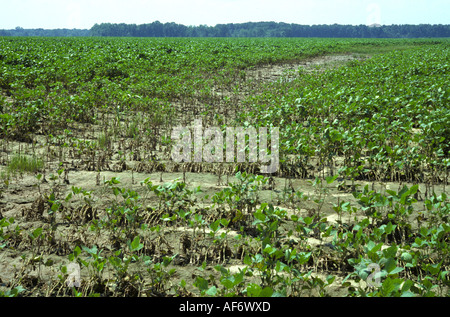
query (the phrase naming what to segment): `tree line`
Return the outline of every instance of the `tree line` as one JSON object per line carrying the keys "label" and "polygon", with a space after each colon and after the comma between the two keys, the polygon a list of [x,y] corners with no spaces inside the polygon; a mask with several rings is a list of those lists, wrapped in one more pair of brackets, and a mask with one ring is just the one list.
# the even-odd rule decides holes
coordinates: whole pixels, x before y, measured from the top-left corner
{"label": "tree line", "polygon": [[52,37],[61,37],[84,36],[90,36],[90,30],[86,29],[44,29],[40,28],[32,29],[25,29],[21,27],[16,27],[15,29],[7,30],[0,30],[0,36],[29,36]]}
{"label": "tree line", "polygon": [[72,29],[57,29],[53,30],[41,29],[25,29],[18,27],[12,30],[0,30],[0,36],[68,36],[133,37],[314,37],[337,38],[433,38],[450,37],[450,25],[433,25],[429,24],[411,25],[375,25],[371,26],[363,25],[305,25],[270,22],[258,22],[219,24],[215,26],[200,25],[196,26],[186,26],[181,24],[156,22],[138,25],[121,23],[119,24],[107,23],[95,24],[90,30]]}
{"label": "tree line", "polygon": [[97,24],[92,27],[90,31],[90,36],[143,37],[294,37],[359,38],[407,38],[450,37],[450,25],[403,25],[371,26],[361,25],[357,26],[349,25],[305,25],[270,22],[252,22],[236,24],[219,24],[215,26],[208,26],[204,25],[196,26],[189,26],[173,23],[162,23],[158,21],[152,23],[139,25],[133,24],[115,24],[107,23]]}

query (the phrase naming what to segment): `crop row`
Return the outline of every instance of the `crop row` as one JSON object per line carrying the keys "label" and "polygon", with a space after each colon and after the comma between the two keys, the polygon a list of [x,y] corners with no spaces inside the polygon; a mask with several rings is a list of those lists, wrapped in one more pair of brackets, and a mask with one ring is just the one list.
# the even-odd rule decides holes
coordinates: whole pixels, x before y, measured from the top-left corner
{"label": "crop row", "polygon": [[308,165],[318,163],[320,171],[329,175],[339,174],[345,178],[381,181],[401,181],[431,183],[447,183],[450,164],[450,92],[449,88],[450,50],[448,44],[380,55],[362,62],[353,61],[350,66],[313,74],[301,72],[292,79],[267,84],[260,94],[251,95],[244,101],[245,107],[240,119],[241,124],[248,123],[252,126],[280,127],[281,151],[282,161],[289,162],[296,175],[308,177]]}
{"label": "crop row", "polygon": [[[31,142],[33,133],[56,136],[69,126],[75,128],[77,123],[103,125],[105,134],[118,134],[108,123],[124,121],[132,128],[125,135],[133,135],[140,131],[139,140],[148,144],[170,144],[170,129],[177,123],[191,122],[188,117],[201,115],[212,118],[207,124],[233,122],[237,114],[240,124],[259,126],[281,126],[281,160],[285,175],[311,177],[310,165],[318,163],[323,172],[327,169],[334,174],[337,160],[343,160],[340,173],[348,179],[362,177],[373,180],[401,180],[413,182],[442,183],[447,181],[449,141],[448,43],[423,40],[237,39],[82,39],[2,38],[0,53],[0,135],[5,139]],[[422,48],[378,57],[337,70],[311,74],[296,71],[294,80],[260,85],[244,71],[261,65],[299,60],[313,56],[397,45],[409,45]]]}
{"label": "crop row", "polygon": [[1,38],[0,43],[0,86],[3,95],[0,101],[0,110],[5,107],[4,95],[14,99],[14,106],[10,111],[3,110],[1,136],[17,137],[28,131],[32,132],[37,130],[44,120],[50,127],[57,127],[58,122],[69,120],[91,123],[98,109],[114,112],[116,108],[159,113],[158,109],[161,105],[168,106],[175,101],[198,100],[202,103],[211,103],[214,89],[238,78],[241,70],[260,65],[277,63],[325,54],[348,51],[355,48],[388,47],[394,45],[421,45],[433,43],[426,40],[344,40],[240,39],[107,39]]}

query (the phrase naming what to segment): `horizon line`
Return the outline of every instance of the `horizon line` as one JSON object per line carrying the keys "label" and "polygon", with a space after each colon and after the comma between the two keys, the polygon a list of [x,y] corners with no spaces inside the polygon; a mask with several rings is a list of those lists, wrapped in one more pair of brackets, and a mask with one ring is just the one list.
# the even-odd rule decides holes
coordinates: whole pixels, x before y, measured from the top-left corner
{"label": "horizon line", "polygon": [[366,26],[370,27],[377,26],[375,27],[398,26],[406,26],[404,25],[413,26],[429,25],[434,26],[446,26],[450,25],[450,24],[434,23],[424,23],[412,24],[408,23],[402,24],[384,24],[374,23],[370,25],[364,24],[342,24],[338,23],[326,24],[305,24],[284,22],[266,21],[257,21],[239,22],[219,23],[215,25],[200,24],[198,25],[188,25],[180,23],[174,22],[160,22],[158,19],[152,22],[142,23],[136,24],[138,23],[112,22],[100,22],[95,24],[89,28],[69,28],[65,27],[55,28],[46,28],[38,27],[28,28],[24,28],[20,26],[16,26],[15,28],[1,28],[0,30],[16,30],[19,28],[25,30],[35,30],[39,29],[46,30],[88,30],[92,29],[95,25],[108,24],[119,25],[123,24],[128,25],[137,25],[135,26],[150,24],[158,22],[162,24],[173,24],[182,25],[188,27],[200,27],[204,26],[212,28],[216,27],[220,25],[229,25],[231,24],[236,25],[254,23],[271,23],[292,25],[309,26],[336,26],[334,25],[343,26]]}

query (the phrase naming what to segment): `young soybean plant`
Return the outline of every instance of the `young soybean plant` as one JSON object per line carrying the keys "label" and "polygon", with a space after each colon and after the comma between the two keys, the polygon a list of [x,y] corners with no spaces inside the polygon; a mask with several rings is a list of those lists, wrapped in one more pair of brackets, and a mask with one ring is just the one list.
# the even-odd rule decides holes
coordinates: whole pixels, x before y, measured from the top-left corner
{"label": "young soybean plant", "polygon": [[[113,255],[108,257],[108,261],[112,266],[115,272],[114,292],[123,292],[126,294],[131,291],[133,295],[139,295],[139,291],[141,288],[141,281],[139,273],[131,273],[130,270],[130,263],[142,263],[142,257],[138,255],[139,250],[141,250],[144,245],[140,241],[140,237],[136,236],[132,241],[127,241],[128,251],[122,249],[115,251]],[[138,272],[141,270],[138,268]]]}
{"label": "young soybean plant", "polygon": [[314,201],[317,205],[316,215],[317,215],[318,220],[320,220],[320,212],[325,202],[325,200],[329,193],[329,190],[328,185],[332,184],[338,177],[338,175],[334,175],[336,176],[329,176],[325,178],[326,184],[324,184],[323,180],[318,177],[316,177],[314,181],[310,182],[314,188],[315,192],[317,196],[314,200]]}

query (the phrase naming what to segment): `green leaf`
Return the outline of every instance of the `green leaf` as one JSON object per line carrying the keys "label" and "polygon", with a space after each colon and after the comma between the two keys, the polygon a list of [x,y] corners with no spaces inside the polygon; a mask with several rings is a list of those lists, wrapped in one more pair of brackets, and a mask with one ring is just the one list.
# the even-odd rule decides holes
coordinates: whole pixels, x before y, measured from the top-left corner
{"label": "green leaf", "polygon": [[227,276],[229,275],[229,271],[221,265],[216,265],[214,268],[219,272],[220,272],[222,276]]}
{"label": "green leaf", "polygon": [[398,248],[398,247],[394,245],[384,250],[383,251],[384,256],[387,258],[395,258]]}
{"label": "green leaf", "polygon": [[313,219],[312,217],[307,217],[303,218],[303,219],[306,225],[310,225],[312,223]]}
{"label": "green leaf", "polygon": [[326,180],[327,184],[331,184],[332,183],[337,179],[339,175],[334,175],[336,176],[330,176],[326,177]]}
{"label": "green leaf", "polygon": [[328,285],[331,285],[335,280],[336,276],[330,275],[328,276],[327,277],[327,281]]}
{"label": "green leaf", "polygon": [[413,258],[411,254],[407,252],[403,252],[405,253],[402,253],[401,258],[403,261],[407,262],[411,262]]}
{"label": "green leaf", "polygon": [[224,278],[222,279],[221,280],[221,284],[224,286],[228,289],[229,289],[233,288],[235,284],[234,281],[230,280],[230,278]]}
{"label": "green leaf", "polygon": [[251,283],[247,286],[246,291],[246,295],[249,297],[258,297],[260,294],[262,290],[260,285],[254,284],[255,283]]}
{"label": "green leaf", "polygon": [[386,190],[387,193],[394,197],[397,197],[397,192],[396,192],[392,190]]}
{"label": "green leaf", "polygon": [[131,243],[130,246],[130,250],[133,252],[137,251],[143,248],[143,244],[141,243],[140,242],[140,237],[138,236],[137,235]]}
{"label": "green leaf", "polygon": [[397,197],[401,197],[406,194],[407,196],[408,194],[408,189],[406,185],[400,190],[400,191],[397,196]]}
{"label": "green leaf", "polygon": [[222,218],[221,220],[220,218],[220,223],[224,228],[228,227],[228,226],[230,222],[230,220],[228,219]]}
{"label": "green leaf", "polygon": [[96,247],[95,245],[91,248],[86,247],[88,246],[82,246],[82,249],[89,254],[94,255],[96,255],[98,251],[97,245]]}
{"label": "green leaf", "polygon": [[266,215],[260,211],[258,211],[254,213],[254,216],[257,220],[254,221],[254,224],[261,223],[266,221]]}
{"label": "green leaf", "polygon": [[286,290],[284,290],[286,289],[274,292],[273,293],[271,297],[284,297],[288,296],[286,294]]}
{"label": "green leaf", "polygon": [[396,226],[397,225],[393,225],[390,221],[385,227],[385,233],[389,235],[390,234],[395,230]]}
{"label": "green leaf", "polygon": [[195,280],[194,285],[196,287],[201,291],[206,291],[208,287],[208,281],[203,278],[199,276],[197,276]]}
{"label": "green leaf", "polygon": [[46,266],[52,266],[54,263],[55,262],[51,259],[49,259],[43,264]]}
{"label": "green leaf", "polygon": [[75,258],[79,256],[81,252],[81,250],[79,246],[76,246],[74,249],[73,254]]}
{"label": "green leaf", "polygon": [[385,280],[382,284],[382,288],[381,290],[383,295],[387,297],[391,295],[391,294],[395,289],[396,287],[394,281],[390,278],[389,277],[385,279]]}
{"label": "green leaf", "polygon": [[206,295],[211,296],[216,296],[217,292],[217,290],[216,286],[213,286],[209,288],[205,293]]}
{"label": "green leaf", "polygon": [[412,195],[416,194],[419,188],[419,185],[417,184],[415,185],[413,185],[409,190],[409,194]]}
{"label": "green leaf", "polygon": [[37,238],[42,234],[42,230],[44,230],[40,227],[36,229],[30,234],[30,236],[33,240]]}
{"label": "green leaf", "polygon": [[388,273],[391,275],[393,275],[403,271],[405,269],[402,267],[397,267],[395,268],[391,271]]}
{"label": "green leaf", "polygon": [[401,289],[402,292],[405,292],[410,290],[410,289],[414,284],[414,282],[410,280],[406,280],[403,285]]}
{"label": "green leaf", "polygon": [[53,212],[57,212],[59,208],[59,204],[57,203],[53,203],[51,207],[51,211]]}
{"label": "green leaf", "polygon": [[376,244],[371,240],[370,240],[367,245],[367,247],[366,245],[368,251],[372,253],[374,253],[380,250],[383,245],[383,243],[380,243]]}
{"label": "green leaf", "polygon": [[388,273],[389,275],[393,275],[398,273],[404,270],[405,269],[401,267],[397,267],[397,263],[395,259],[393,258],[388,258],[385,264],[384,270],[385,269]]}
{"label": "green leaf", "polygon": [[210,224],[210,229],[214,232],[218,231],[220,227],[220,219],[217,220]]}
{"label": "green leaf", "polygon": [[442,262],[438,262],[440,263],[430,264],[429,263],[426,267],[427,270],[433,275],[438,275],[440,271]]}
{"label": "green leaf", "polygon": [[310,258],[312,253],[310,252],[299,252],[298,255],[298,260],[300,265],[302,265],[309,261]]}
{"label": "green leaf", "polygon": [[259,295],[259,297],[272,297],[272,296],[274,293],[273,289],[270,287],[264,287],[266,288],[262,289]]}
{"label": "green leaf", "polygon": [[65,201],[68,202],[72,197],[72,193],[70,193],[66,196]]}
{"label": "green leaf", "polygon": [[246,254],[244,258],[243,263],[248,266],[251,266],[252,264],[252,260],[250,256]]}

